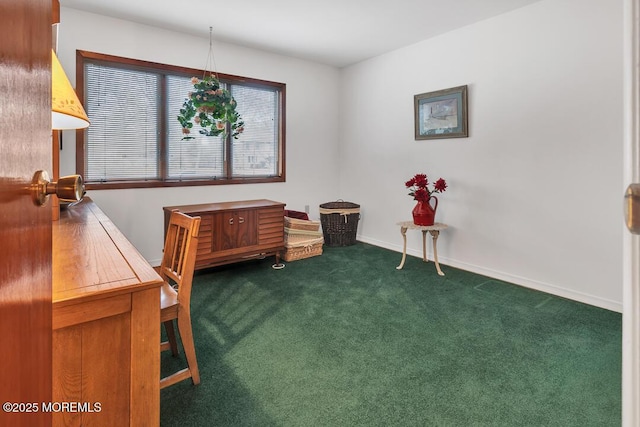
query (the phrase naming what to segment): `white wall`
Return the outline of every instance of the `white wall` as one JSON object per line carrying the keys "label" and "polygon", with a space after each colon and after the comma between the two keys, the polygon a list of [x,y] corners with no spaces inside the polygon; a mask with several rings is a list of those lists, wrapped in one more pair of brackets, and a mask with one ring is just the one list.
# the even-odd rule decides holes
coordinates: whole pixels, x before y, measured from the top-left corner
{"label": "white wall", "polygon": [[[619,311],[622,299],[622,88],[622,3],[617,0],[546,0],[343,69],[341,83],[341,107],[349,119],[340,123],[341,196],[362,205],[358,239],[401,251],[401,237],[396,222],[410,219],[414,201],[408,196],[403,183],[416,173],[425,172],[433,180],[443,176],[451,187],[440,196],[436,220],[451,225],[439,238],[439,259],[443,263]],[[470,134],[468,138],[414,141],[413,95],[465,84],[469,86],[469,114]],[[409,233],[410,254],[418,255],[421,248],[419,232]]]}
{"label": "white wall", "polygon": [[[115,223],[148,261],[157,266],[160,262],[163,243],[163,206],[221,201],[265,198],[285,202],[289,209],[304,210],[305,205],[310,205],[310,214],[318,219],[318,204],[338,198],[338,123],[339,71],[331,67],[214,41],[214,55],[218,72],[286,83],[286,106],[287,110],[286,133],[286,183],[119,190],[88,191],[88,194]],[[77,49],[200,69],[205,66],[209,49],[209,40],[62,7],[59,35],[59,58],[70,79],[75,83],[75,53]],[[75,136],[73,132],[65,132],[63,136],[63,149],[61,153],[61,175],[75,173]]]}

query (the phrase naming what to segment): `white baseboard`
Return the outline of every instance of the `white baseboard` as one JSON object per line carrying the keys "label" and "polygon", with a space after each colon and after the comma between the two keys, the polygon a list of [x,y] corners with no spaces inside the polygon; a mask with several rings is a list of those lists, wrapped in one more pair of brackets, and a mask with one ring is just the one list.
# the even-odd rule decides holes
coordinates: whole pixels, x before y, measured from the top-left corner
{"label": "white baseboard", "polygon": [[[622,303],[587,294],[559,286],[541,282],[512,274],[490,269],[480,266],[445,257],[439,255],[439,263],[496,279],[501,280],[517,285],[536,290],[613,311],[622,313]],[[385,242],[359,235],[357,240],[394,251],[402,253],[402,245]],[[421,258],[422,254],[421,250],[407,248],[407,255],[413,256]]]}

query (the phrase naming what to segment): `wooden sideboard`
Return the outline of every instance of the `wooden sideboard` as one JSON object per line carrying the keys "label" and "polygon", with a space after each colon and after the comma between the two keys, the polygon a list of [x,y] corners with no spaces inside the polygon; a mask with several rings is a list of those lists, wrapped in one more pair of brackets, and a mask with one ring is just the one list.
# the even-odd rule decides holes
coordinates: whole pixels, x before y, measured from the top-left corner
{"label": "wooden sideboard", "polygon": [[60,220],[53,222],[53,397],[52,402],[80,402],[83,411],[53,413],[53,425],[159,426],[160,374],[160,293],[161,278],[107,217],[88,197],[80,203],[61,211]]}
{"label": "wooden sideboard", "polygon": [[284,203],[261,199],[255,200],[164,207],[165,233],[167,228],[170,215],[173,210],[177,210],[191,216],[201,216],[201,221],[199,242],[195,269],[200,269],[260,257],[276,255],[276,263],[279,263],[280,252],[284,251]]}

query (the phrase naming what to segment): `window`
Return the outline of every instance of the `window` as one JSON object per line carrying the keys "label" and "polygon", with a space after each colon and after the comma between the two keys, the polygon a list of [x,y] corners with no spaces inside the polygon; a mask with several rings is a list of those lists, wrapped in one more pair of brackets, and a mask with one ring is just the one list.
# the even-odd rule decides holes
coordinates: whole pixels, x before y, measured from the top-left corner
{"label": "window", "polygon": [[193,89],[190,77],[203,75],[203,71],[81,51],[77,51],[77,90],[92,124],[86,129],[77,131],[77,171],[83,176],[88,189],[199,185],[285,181],[284,151],[285,143],[285,84],[217,73],[218,80],[230,91],[237,103],[237,109],[245,123],[245,131],[236,139],[198,135],[198,125],[191,130],[195,139],[183,140],[182,128],[176,119],[188,92]]}

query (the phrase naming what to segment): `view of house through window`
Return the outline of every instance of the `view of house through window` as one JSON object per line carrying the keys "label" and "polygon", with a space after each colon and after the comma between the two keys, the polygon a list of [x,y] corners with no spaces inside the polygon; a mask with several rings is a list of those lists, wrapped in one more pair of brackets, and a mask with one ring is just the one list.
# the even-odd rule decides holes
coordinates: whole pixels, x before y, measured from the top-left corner
{"label": "view of house through window", "polygon": [[244,122],[244,132],[237,138],[199,135],[199,126],[195,124],[190,133],[193,139],[183,140],[182,128],[177,118],[188,93],[193,90],[192,76],[203,76],[203,71],[79,51],[78,93],[91,121],[90,127],[77,133],[77,169],[84,178],[88,188],[116,188],[284,181],[284,104],[285,84],[221,74],[217,74],[219,80],[231,93]]}

